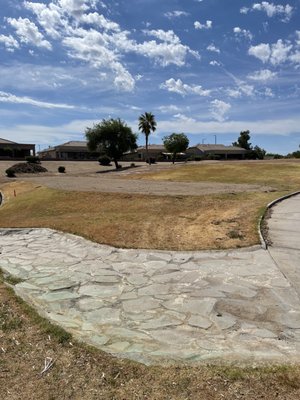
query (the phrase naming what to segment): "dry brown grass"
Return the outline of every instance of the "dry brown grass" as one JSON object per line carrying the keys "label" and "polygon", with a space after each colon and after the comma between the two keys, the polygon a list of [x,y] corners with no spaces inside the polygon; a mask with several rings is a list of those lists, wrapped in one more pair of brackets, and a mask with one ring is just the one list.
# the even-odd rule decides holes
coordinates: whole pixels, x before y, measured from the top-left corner
{"label": "dry brown grass", "polygon": [[210,163],[200,162],[193,164],[188,164],[178,167],[165,169],[155,172],[148,172],[139,175],[129,176],[126,178],[153,180],[157,180],[195,182],[202,182],[209,181],[211,182],[256,184],[275,187],[281,190],[300,189],[300,160],[271,160],[269,161],[243,161]]}
{"label": "dry brown grass", "polygon": [[[149,248],[177,250],[222,249],[252,245],[258,243],[257,220],[262,211],[264,205],[277,196],[279,193],[248,193],[200,196],[185,196],[179,197],[140,195],[78,192],[60,191],[43,187],[36,187],[30,183],[24,184],[12,183],[4,186],[4,194],[8,201],[0,210],[0,227],[47,227],[80,235],[97,242],[125,248]],[[17,197],[13,196],[14,189],[17,193]]]}
{"label": "dry brown grass", "polygon": [[[181,364],[176,366],[147,366],[126,360],[117,359],[105,353],[79,344],[69,340],[62,343],[61,336],[52,334],[56,330],[50,327],[48,322],[43,321],[33,310],[13,295],[3,284],[0,279],[0,400],[7,400],[62,400],[90,400],[94,399],[111,400],[216,400],[224,399],[233,400],[241,399],[255,400],[259,398],[267,400],[294,400],[300,398],[300,366],[288,366],[248,367],[240,368],[229,366],[194,366]],[[55,365],[46,373],[40,376],[46,356],[52,358]]]}

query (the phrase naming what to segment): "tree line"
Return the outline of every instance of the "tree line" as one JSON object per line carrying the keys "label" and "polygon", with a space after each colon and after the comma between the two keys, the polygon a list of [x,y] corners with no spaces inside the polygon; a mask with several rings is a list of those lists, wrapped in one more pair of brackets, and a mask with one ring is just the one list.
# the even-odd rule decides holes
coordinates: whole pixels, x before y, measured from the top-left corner
{"label": "tree line", "polygon": [[[119,163],[118,162],[124,153],[134,151],[137,147],[137,141],[138,135],[132,132],[132,129],[123,121],[120,118],[116,119],[110,118],[112,119],[103,119],[100,123],[94,124],[92,128],[87,128],[85,133],[89,150],[94,152],[96,151],[111,158],[115,165],[116,169],[120,168]],[[184,133],[172,133],[172,134],[163,138],[164,145],[167,151],[172,154],[172,161],[175,162],[176,156],[177,154],[185,151],[189,145],[189,141],[187,137]],[[155,117],[151,112],[146,112],[140,115],[138,122],[138,129],[145,135],[146,161],[150,164],[150,160],[148,148],[149,135],[156,130],[157,124]]]}
{"label": "tree line", "polygon": [[[138,135],[132,132],[132,129],[123,121],[120,118],[116,119],[104,119],[99,123],[93,125],[93,127],[86,129],[85,133],[89,150],[94,152],[96,151],[103,155],[110,158],[115,164],[116,169],[120,168],[118,162],[124,153],[136,150],[137,146],[137,141]],[[189,140],[184,133],[173,133],[162,138],[165,149],[172,155],[172,161],[174,164],[177,154],[186,151],[189,145]],[[263,159],[267,152],[262,148],[258,146],[253,146],[250,142],[250,131],[246,130],[241,132],[236,142],[231,143],[233,146],[237,146],[247,150],[246,159]],[[150,160],[148,148],[149,144],[149,137],[151,133],[155,132],[157,125],[155,117],[151,112],[146,112],[138,117],[138,128],[145,136],[146,160],[150,165]]]}

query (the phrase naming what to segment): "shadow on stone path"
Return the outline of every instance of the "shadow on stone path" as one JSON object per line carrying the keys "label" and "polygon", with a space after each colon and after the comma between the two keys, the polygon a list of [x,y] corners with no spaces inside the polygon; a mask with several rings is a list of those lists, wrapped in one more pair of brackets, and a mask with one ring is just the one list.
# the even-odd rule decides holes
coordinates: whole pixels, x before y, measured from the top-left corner
{"label": "shadow on stone path", "polygon": [[[298,277],[299,248],[282,248],[282,242],[274,240],[277,234],[275,228],[278,215],[286,210],[286,200],[275,207],[273,217],[270,223],[270,234],[274,244],[269,252],[257,247],[251,249],[213,252],[187,252],[124,250],[96,244],[79,237],[46,229],[9,229],[0,231],[1,268],[5,272],[25,280],[14,287],[17,294],[36,307],[40,313],[72,333],[77,338],[113,354],[147,363],[156,363],[169,360],[201,362],[215,360],[241,362],[268,360],[286,362],[298,361],[300,354],[300,306],[299,293],[300,281]],[[300,196],[290,200],[294,205],[292,220],[299,217]],[[295,242],[299,244],[300,230],[293,230]],[[284,236],[288,235],[291,228],[288,224]]]}

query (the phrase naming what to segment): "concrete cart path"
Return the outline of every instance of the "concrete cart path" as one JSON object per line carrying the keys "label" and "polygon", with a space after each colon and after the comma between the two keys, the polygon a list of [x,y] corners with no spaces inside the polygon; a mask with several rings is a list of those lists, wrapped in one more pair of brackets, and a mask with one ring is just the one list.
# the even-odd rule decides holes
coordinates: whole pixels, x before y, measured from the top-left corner
{"label": "concrete cart path", "polygon": [[297,195],[275,205],[272,209],[272,215],[268,222],[269,230],[269,235],[272,245],[269,249],[269,251],[275,262],[297,292],[300,299],[300,195]]}
{"label": "concrete cart path", "polygon": [[[156,363],[170,360],[199,362],[217,360],[238,362],[251,361],[263,361],[298,362],[300,354],[300,311],[299,288],[295,270],[290,276],[288,270],[299,262],[299,249],[273,247],[269,252],[259,247],[250,249],[214,252],[187,252],[124,250],[96,244],[79,237],[46,229],[0,230],[0,266],[6,272],[25,280],[14,287],[18,294],[38,309],[40,313],[71,332],[74,336],[110,353],[148,363]],[[287,260],[293,259],[295,264],[285,263],[275,256],[283,251]],[[285,213],[285,201],[279,205]],[[296,202],[294,213],[298,213],[299,209]],[[270,224],[272,238],[273,229]]]}

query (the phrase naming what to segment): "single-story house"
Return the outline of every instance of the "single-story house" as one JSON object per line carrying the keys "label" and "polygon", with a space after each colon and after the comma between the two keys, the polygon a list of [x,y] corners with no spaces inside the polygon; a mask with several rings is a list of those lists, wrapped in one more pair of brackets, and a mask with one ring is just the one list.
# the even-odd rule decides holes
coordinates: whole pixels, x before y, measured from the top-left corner
{"label": "single-story house", "polygon": [[227,146],[220,144],[199,144],[188,148],[186,152],[187,156],[192,157],[199,157],[204,158],[209,156],[216,157],[220,159],[244,159],[246,154],[247,154],[247,150],[237,146]]}
{"label": "single-story house", "polygon": [[35,144],[23,144],[0,138],[0,159],[23,159],[27,157],[28,156],[35,156]]}
{"label": "single-story house", "polygon": [[41,159],[56,160],[94,160],[98,158],[99,154],[89,151],[86,141],[71,141],[52,147],[50,147],[39,152],[39,156]]}
{"label": "single-story house", "polygon": [[[148,147],[148,157],[156,161],[162,161],[171,160],[172,158],[172,154],[167,152],[166,148],[161,144],[149,144]],[[138,147],[134,152],[127,153],[129,154],[124,154],[122,158],[125,162],[125,160],[132,161],[146,161],[147,157],[146,146],[140,146],[142,147]],[[179,159],[185,156],[185,153],[178,153],[177,155],[177,159]]]}

